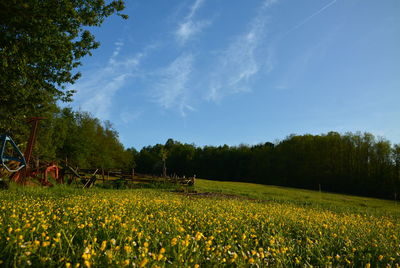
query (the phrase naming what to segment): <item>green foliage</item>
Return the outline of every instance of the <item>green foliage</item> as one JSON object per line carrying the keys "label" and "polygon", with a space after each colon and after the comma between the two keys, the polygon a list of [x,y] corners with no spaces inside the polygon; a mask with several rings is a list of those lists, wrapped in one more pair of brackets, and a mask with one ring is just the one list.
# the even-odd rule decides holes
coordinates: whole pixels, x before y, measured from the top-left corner
{"label": "green foliage", "polygon": [[98,43],[88,29],[92,26],[100,26],[106,17],[116,13],[125,18],[127,17],[118,13],[124,9],[124,2],[120,0],[111,1],[107,4],[102,0],[71,0],[49,1],[33,0],[29,1],[17,0],[0,1],[0,27],[1,31],[0,40],[0,133],[6,132],[12,133],[16,140],[24,140],[20,137],[27,135],[28,129],[24,122],[28,116],[38,116],[47,113],[51,110],[56,100],[70,101],[74,90],[66,90],[66,85],[73,84],[81,75],[72,71],[81,64],[80,60],[86,55],[90,55],[90,51],[98,47]]}
{"label": "green foliage", "polygon": [[89,114],[84,112],[75,112],[68,108],[56,111],[52,116],[47,119],[42,121],[38,133],[38,137],[37,146],[35,146],[34,157],[44,161],[61,160],[66,160],[70,165],[77,166],[81,168],[127,169],[131,169],[133,164],[133,155],[132,150],[125,150],[118,137],[118,133],[114,130],[110,122],[103,123]]}

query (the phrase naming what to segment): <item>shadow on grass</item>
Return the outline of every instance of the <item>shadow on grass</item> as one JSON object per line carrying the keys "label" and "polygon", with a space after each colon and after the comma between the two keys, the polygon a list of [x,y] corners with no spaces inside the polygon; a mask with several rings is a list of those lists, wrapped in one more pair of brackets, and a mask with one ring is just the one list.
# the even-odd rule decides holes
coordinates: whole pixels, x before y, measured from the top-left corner
{"label": "shadow on grass", "polygon": [[173,190],[177,190],[183,187],[181,186],[173,183],[167,182],[133,182],[125,180],[112,180],[114,181],[109,181],[101,183],[95,185],[96,188],[107,189],[158,189]]}

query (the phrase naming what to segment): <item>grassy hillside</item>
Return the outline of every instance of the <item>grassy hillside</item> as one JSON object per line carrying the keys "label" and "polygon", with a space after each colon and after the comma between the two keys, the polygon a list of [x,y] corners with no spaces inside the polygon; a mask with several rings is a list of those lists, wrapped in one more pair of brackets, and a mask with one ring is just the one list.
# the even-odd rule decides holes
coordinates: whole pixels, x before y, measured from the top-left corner
{"label": "grassy hillside", "polygon": [[326,209],[336,212],[342,212],[364,214],[368,215],[387,216],[400,218],[400,203],[394,201],[371,198],[340,194],[336,194],[307,190],[283,187],[262,185],[250,183],[214,181],[210,180],[197,179],[195,189],[200,192],[212,192],[236,195],[242,196],[248,198],[262,200],[271,202],[292,204],[303,207],[308,207]]}

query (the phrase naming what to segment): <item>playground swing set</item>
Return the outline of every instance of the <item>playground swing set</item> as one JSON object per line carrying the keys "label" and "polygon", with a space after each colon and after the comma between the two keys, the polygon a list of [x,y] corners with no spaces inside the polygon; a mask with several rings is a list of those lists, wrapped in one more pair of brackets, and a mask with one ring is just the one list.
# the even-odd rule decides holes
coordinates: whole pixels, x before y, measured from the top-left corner
{"label": "playground swing set", "polygon": [[[40,167],[33,168],[30,163],[38,129],[39,121],[45,118],[41,117],[32,117],[26,123],[31,124],[31,130],[27,145],[24,155],[20,150],[16,144],[10,136],[6,134],[0,134],[0,165],[12,175],[9,175],[9,180],[21,185],[26,185],[30,179],[36,179],[42,186],[53,186],[49,179],[50,176],[55,179],[58,183],[62,183],[59,173],[59,167],[53,163]],[[7,188],[8,186],[7,182],[1,181],[2,188]]]}

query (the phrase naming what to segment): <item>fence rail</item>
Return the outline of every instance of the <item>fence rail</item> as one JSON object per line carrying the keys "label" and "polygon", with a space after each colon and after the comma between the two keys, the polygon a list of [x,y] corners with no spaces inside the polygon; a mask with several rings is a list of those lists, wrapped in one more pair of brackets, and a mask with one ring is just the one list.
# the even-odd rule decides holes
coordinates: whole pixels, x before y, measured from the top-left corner
{"label": "fence rail", "polygon": [[149,183],[160,182],[191,186],[195,184],[195,177],[189,177],[169,176],[164,177],[160,176],[156,176],[145,174],[140,174],[136,173],[122,170],[114,170],[92,169],[84,169],[74,168],[70,166],[66,166],[62,171],[62,181],[63,181],[69,184],[73,183],[75,181],[80,180],[84,186],[82,188],[89,188],[94,185],[98,181],[102,181],[102,183],[108,182],[139,183]]}

